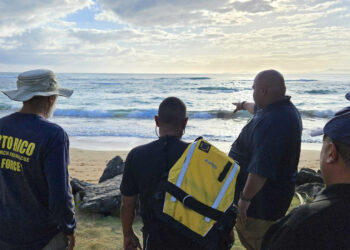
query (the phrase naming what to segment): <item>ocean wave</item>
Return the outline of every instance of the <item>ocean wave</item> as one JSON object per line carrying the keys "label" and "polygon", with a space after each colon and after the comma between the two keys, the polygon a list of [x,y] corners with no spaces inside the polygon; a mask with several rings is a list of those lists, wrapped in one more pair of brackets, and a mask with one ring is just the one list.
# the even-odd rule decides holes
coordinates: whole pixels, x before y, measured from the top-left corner
{"label": "ocean wave", "polygon": [[10,105],[4,104],[0,104],[0,110],[11,110],[12,108],[12,106]]}
{"label": "ocean wave", "polygon": [[127,114],[127,117],[130,118],[148,119],[153,119],[154,117],[158,112],[158,110],[156,109],[149,109],[147,110],[134,110]]}
{"label": "ocean wave", "polygon": [[314,82],[319,80],[311,79],[295,79],[293,80],[286,80],[286,82]]}
{"label": "ocean wave", "polygon": [[[142,109],[138,110],[132,109],[110,110],[83,110],[71,109],[73,110],[67,109],[56,109],[53,116],[60,117],[76,117],[81,118],[79,117],[94,118],[125,118],[148,119],[153,119],[154,115],[156,115],[158,111],[157,109]],[[225,110],[212,110],[208,111],[189,111],[188,115],[190,119],[216,119],[214,118],[223,119],[228,119],[240,117],[245,117],[249,116],[248,112],[240,112],[235,114],[231,111]]]}
{"label": "ocean wave", "polygon": [[195,119],[211,119],[216,117],[212,114],[208,112],[189,112],[189,117]]}
{"label": "ocean wave", "polygon": [[113,113],[107,111],[101,110],[78,110],[72,109],[74,110],[60,109],[56,109],[54,112],[54,116],[74,117],[78,117],[97,118],[108,118],[113,117]]}
{"label": "ocean wave", "polygon": [[212,78],[208,77],[183,77],[179,79],[188,80],[209,80]]}
{"label": "ocean wave", "polygon": [[331,110],[299,110],[301,114],[303,117],[312,118],[330,118],[335,115],[334,114],[335,112]]}
{"label": "ocean wave", "polygon": [[159,80],[177,80],[175,79],[180,80],[209,80],[212,78],[208,77],[172,77],[174,78],[170,77],[164,77],[160,78],[156,78]]}
{"label": "ocean wave", "polygon": [[[157,113],[157,109],[131,109],[109,110],[94,110],[60,109],[56,109],[53,116],[71,117],[102,118],[121,118],[144,119],[153,119]],[[233,114],[233,110],[210,110],[206,111],[188,111],[188,115],[190,119],[227,119],[246,118],[252,116],[246,111],[234,113]],[[303,118],[329,118],[333,116],[335,112],[332,110],[299,110]],[[0,105],[0,110],[7,110],[9,107],[4,107]]]}
{"label": "ocean wave", "polygon": [[106,85],[117,85],[121,83],[116,82],[92,82],[91,84]]}
{"label": "ocean wave", "polygon": [[335,91],[327,90],[311,90],[302,92],[300,90],[300,93],[315,94],[330,94],[335,93]]}
{"label": "ocean wave", "polygon": [[236,92],[239,90],[234,88],[220,87],[211,87],[207,86],[209,87],[201,87],[197,88],[197,90],[206,91],[222,91],[227,92],[225,91],[230,92]]}

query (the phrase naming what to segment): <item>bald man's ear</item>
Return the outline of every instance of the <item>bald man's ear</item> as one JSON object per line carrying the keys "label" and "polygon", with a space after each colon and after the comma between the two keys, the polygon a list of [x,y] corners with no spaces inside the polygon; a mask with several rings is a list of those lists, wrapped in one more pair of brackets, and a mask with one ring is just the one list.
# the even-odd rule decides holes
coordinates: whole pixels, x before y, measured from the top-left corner
{"label": "bald man's ear", "polygon": [[265,96],[268,94],[268,88],[264,87],[262,87],[261,90],[262,95]]}
{"label": "bald man's ear", "polygon": [[155,122],[157,127],[159,127],[159,118],[156,114],[154,117]]}
{"label": "bald man's ear", "polygon": [[188,117],[186,117],[183,124],[183,129],[185,129],[187,125],[188,119]]}

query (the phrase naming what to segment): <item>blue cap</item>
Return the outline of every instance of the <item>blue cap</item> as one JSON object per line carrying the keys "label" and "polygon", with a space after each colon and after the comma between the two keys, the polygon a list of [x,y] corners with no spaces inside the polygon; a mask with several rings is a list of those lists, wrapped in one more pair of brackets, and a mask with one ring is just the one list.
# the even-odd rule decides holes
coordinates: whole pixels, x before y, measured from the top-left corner
{"label": "blue cap", "polygon": [[347,100],[349,100],[350,102],[350,92],[348,92],[345,96]]}
{"label": "blue cap", "polygon": [[323,129],[319,130],[312,131],[311,135],[316,136],[324,134],[331,138],[333,140],[337,142],[343,143],[347,145],[350,145],[350,107],[347,107],[335,113],[334,117],[329,120],[326,124]]}

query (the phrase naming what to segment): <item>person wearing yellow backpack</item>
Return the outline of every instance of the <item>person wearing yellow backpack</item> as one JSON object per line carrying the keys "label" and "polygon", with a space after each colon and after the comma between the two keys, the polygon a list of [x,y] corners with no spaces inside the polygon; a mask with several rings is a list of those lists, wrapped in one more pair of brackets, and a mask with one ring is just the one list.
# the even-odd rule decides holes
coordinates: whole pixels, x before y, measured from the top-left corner
{"label": "person wearing yellow backpack", "polygon": [[[143,249],[201,249],[191,241],[186,239],[172,228],[165,224],[155,220],[152,215],[152,204],[150,204],[155,186],[161,178],[162,174],[168,172],[170,168],[181,156],[189,144],[181,140],[186,127],[188,119],[186,113],[186,105],[178,98],[174,97],[170,97],[163,100],[159,107],[158,114],[155,118],[156,127],[159,127],[159,139],[148,144],[137,147],[131,150],[127,157],[123,178],[120,189],[122,194],[121,217],[123,229],[124,241],[124,249],[142,249],[141,245],[132,228],[132,224],[134,219],[137,197],[139,194],[140,202],[140,211],[144,226],[143,229]],[[165,164],[167,160],[169,164]],[[164,153],[167,152],[167,157]]]}
{"label": "person wearing yellow backpack", "polygon": [[236,212],[233,206],[233,196],[236,177],[239,171],[239,166],[225,154],[203,139],[198,139],[190,144],[181,140],[188,121],[185,104],[179,99],[175,97],[168,97],[159,106],[158,114],[155,118],[156,128],[159,127],[159,139],[147,144],[134,148],[127,156],[122,182],[120,188],[122,195],[121,216],[124,239],[124,249],[142,249],[141,245],[132,228],[138,194],[140,199],[140,212],[143,222],[143,249],[154,250],[219,249],[229,249],[233,241],[233,227],[235,222]]}

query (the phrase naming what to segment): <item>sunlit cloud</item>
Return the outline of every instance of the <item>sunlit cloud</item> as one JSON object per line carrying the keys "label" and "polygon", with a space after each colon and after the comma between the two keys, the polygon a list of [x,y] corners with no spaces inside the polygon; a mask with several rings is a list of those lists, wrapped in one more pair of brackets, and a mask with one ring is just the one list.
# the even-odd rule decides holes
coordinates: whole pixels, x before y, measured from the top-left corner
{"label": "sunlit cloud", "polygon": [[202,0],[128,0],[70,0],[28,1],[24,4],[21,0],[11,1],[6,0],[0,3],[0,11],[5,14],[0,15],[0,66],[2,71],[11,70],[22,71],[23,67],[47,66],[65,72],[84,72],[191,73],[254,72],[265,67],[282,69],[287,72],[317,72],[337,69],[344,71],[350,63],[350,1],[296,0],[221,0],[214,1]]}

